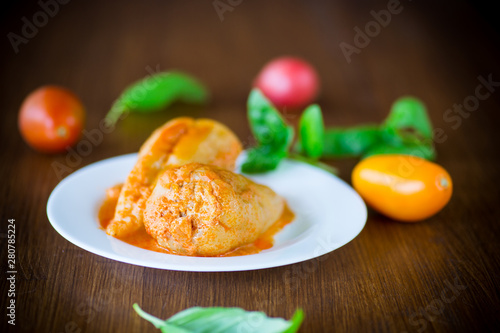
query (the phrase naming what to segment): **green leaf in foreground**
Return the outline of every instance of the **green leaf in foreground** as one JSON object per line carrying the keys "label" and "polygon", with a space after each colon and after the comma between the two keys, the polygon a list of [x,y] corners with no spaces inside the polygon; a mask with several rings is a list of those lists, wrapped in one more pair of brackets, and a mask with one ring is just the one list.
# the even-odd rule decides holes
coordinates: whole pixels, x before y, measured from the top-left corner
{"label": "green leaf in foreground", "polygon": [[278,165],[282,159],[286,157],[294,136],[294,131],[292,126],[288,125],[276,109],[264,96],[258,89],[253,89],[250,94],[247,102],[248,114],[248,119],[253,134],[257,141],[257,147],[249,150],[246,160],[242,165],[242,171],[246,173],[256,173],[274,170]]}
{"label": "green leaf in foreground", "polygon": [[159,110],[165,108],[174,102],[179,101],[195,104],[201,104],[207,102],[209,95],[208,90],[198,81],[194,78],[182,72],[159,72],[134,83],[124,90],[120,97],[116,100],[111,109],[106,116],[106,120],[109,125],[114,125],[117,121],[124,113],[132,111],[143,112],[149,112]]}
{"label": "green leaf in foreground", "polygon": [[208,307],[209,308],[195,307],[187,309],[178,313],[164,321],[145,312],[136,304],[132,306],[139,316],[149,321],[157,328],[163,332],[176,333],[228,333],[232,332],[287,333],[297,332],[303,320],[304,316],[302,309],[297,310],[289,321],[281,318],[272,318],[268,317],[262,312],[248,312],[242,309],[238,308]]}
{"label": "green leaf in foreground", "polygon": [[324,145],[324,136],[325,132],[323,119],[321,110],[319,106],[314,104],[306,108],[301,117],[299,123],[299,131],[301,146],[304,153],[308,156],[314,159],[318,159],[322,156]]}

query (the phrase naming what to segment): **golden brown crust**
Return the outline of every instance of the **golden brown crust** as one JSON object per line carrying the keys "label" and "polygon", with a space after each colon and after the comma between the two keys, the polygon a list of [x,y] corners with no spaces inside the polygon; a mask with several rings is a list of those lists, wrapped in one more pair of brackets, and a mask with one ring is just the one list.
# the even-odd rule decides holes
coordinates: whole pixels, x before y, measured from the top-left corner
{"label": "golden brown crust", "polygon": [[242,149],[240,141],[227,127],[215,121],[206,119],[195,120],[191,118],[184,117],[171,120],[153,132],[140,149],[137,162],[127,178],[120,193],[114,217],[106,229],[107,233],[114,236],[124,236],[138,230],[143,224],[143,210],[157,178],[161,171],[169,168],[191,162],[209,163],[233,170],[236,159]]}
{"label": "golden brown crust", "polygon": [[195,163],[190,163],[177,168],[165,170],[159,178],[151,195],[147,201],[144,213],[144,223],[147,232],[155,238],[160,245],[180,254],[203,256],[213,256],[222,254],[242,245],[255,241],[257,237],[269,228],[282,214],[285,203],[283,199],[266,186],[257,184],[243,176],[214,166]]}

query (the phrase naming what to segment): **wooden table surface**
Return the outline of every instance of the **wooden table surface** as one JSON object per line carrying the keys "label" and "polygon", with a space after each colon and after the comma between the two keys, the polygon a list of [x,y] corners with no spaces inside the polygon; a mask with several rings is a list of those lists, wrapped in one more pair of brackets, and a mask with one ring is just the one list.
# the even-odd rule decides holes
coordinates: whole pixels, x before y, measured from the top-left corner
{"label": "wooden table surface", "polygon": [[[499,39],[494,26],[470,3],[451,1],[439,4],[407,0],[393,7],[393,2],[343,1],[234,1],[220,16],[211,1],[75,1],[50,7],[53,15],[39,14],[43,10],[37,2],[5,5],[2,16],[0,144],[1,280],[1,332],[156,332],[154,326],[137,316],[131,306],[136,301],[147,311],[163,319],[191,306],[234,306],[287,318],[300,306],[307,315],[300,332],[485,332],[500,327],[500,243],[498,126],[500,105]],[[207,107],[176,105],[162,112],[149,115],[130,115],[74,166],[72,171],[103,159],[136,151],[152,130],[169,119],[181,115],[212,118],[228,124],[246,144],[250,143],[245,104],[253,78],[267,60],[286,54],[298,55],[313,63],[321,75],[322,93],[318,101],[324,111],[327,125],[346,126],[366,122],[381,122],[395,99],[410,93],[426,102],[434,127],[442,129],[436,141],[439,163],[449,171],[454,181],[454,195],[445,209],[425,222],[414,224],[396,223],[370,210],[365,228],[352,242],[317,260],[277,268],[240,272],[198,273],[152,269],[113,261],[88,252],[67,241],[52,228],[45,212],[48,196],[61,179],[52,168],[53,161],[65,163],[66,155],[43,155],[32,150],[23,142],[17,128],[17,113],[24,96],[41,85],[58,84],[73,90],[84,102],[87,112],[87,130],[95,129],[123,87],[155,70],[182,69],[200,78],[211,90],[214,98]],[[7,223],[9,219],[16,219],[16,326],[8,325]],[[24,29],[29,36],[14,46],[7,36],[22,36],[24,23],[35,18],[40,26],[35,32]],[[355,159],[330,162],[340,169],[340,178],[348,182]],[[394,10],[389,20],[377,29],[371,11]],[[369,41],[355,40],[356,27],[364,30],[367,24],[372,29]],[[358,50],[347,58],[339,45],[358,43]],[[446,112],[465,103],[462,113]],[[294,122],[297,117],[289,113],[287,119]]]}

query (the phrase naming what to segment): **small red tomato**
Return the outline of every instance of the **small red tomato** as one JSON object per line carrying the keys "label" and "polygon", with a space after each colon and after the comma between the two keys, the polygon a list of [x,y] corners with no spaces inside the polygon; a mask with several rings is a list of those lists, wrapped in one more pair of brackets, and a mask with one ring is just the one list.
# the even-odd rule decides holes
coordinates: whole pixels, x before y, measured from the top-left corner
{"label": "small red tomato", "polygon": [[24,140],[33,148],[39,151],[47,153],[56,153],[64,151],[68,147],[76,143],[79,138],[84,125],[85,113],[83,106],[77,96],[67,89],[55,86],[43,86],[33,92],[25,98],[20,110],[18,120],[19,129]]}
{"label": "small red tomato", "polygon": [[304,107],[313,102],[317,95],[319,90],[319,81],[318,76],[314,68],[308,63],[301,59],[292,57],[282,57],[274,60],[265,65],[257,77],[254,86],[260,89],[265,96],[279,109],[287,108],[296,109]]}

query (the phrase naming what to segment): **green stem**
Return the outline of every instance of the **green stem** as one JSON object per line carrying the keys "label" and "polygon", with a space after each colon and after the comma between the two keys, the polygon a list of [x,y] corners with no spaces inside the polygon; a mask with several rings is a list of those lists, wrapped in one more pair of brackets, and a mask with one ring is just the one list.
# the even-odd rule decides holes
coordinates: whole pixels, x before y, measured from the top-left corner
{"label": "green stem", "polygon": [[142,310],[137,303],[134,303],[133,306],[134,310],[136,311],[139,316],[147,320],[152,323],[155,327],[159,329],[163,326],[165,325],[165,321],[158,318]]}

